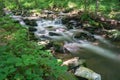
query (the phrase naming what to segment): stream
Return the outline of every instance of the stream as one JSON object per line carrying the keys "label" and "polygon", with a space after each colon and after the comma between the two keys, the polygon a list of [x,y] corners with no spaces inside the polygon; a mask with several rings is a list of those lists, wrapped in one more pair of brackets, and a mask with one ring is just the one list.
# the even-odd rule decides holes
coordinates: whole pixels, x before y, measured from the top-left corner
{"label": "stream", "polygon": [[[120,43],[116,42],[111,42],[100,35],[94,34],[89,33],[89,31],[86,31],[80,28],[75,28],[73,25],[72,29],[69,29],[66,25],[62,24],[61,16],[52,20],[42,19],[36,20],[36,22],[37,26],[31,27],[36,30],[33,31],[35,37],[39,40],[42,41],[49,40],[51,42],[55,42],[63,44],[62,47],[63,49],[62,57],[66,58],[70,58],[67,56],[79,57],[86,60],[87,67],[93,70],[101,75],[102,79],[103,80],[120,80],[120,74],[119,76],[120,68]],[[69,52],[70,55],[64,56],[63,55],[66,55],[64,50],[70,51]],[[19,20],[21,25],[26,25],[21,19]],[[61,55],[61,54],[57,54],[58,56]],[[116,47],[117,46],[119,47]]]}
{"label": "stream", "polygon": [[[64,46],[63,47],[67,49],[73,57],[74,56],[79,56],[81,58],[86,59],[87,66],[91,69],[100,74],[101,74],[102,78],[102,80],[120,80],[120,74],[119,76],[120,68],[120,57],[118,56],[120,52],[119,48],[117,49],[114,44],[113,44],[101,36],[99,35],[91,34],[88,32],[81,29],[66,29],[68,28],[64,25],[62,23],[61,19],[57,18],[59,19],[51,20],[44,20],[37,21],[37,25],[39,26],[36,26],[37,31],[35,31],[35,36],[39,39],[43,40],[47,40],[54,41],[60,43],[64,42]],[[96,42],[98,44],[93,44]]]}

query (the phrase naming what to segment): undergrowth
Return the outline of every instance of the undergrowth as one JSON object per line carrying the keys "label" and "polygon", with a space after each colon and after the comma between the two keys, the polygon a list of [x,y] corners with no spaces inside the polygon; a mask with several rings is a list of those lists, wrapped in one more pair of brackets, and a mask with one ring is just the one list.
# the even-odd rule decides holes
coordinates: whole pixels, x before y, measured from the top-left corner
{"label": "undergrowth", "polygon": [[[35,43],[37,42],[30,41],[28,40],[27,33],[27,28],[23,27],[19,25],[9,18],[4,17],[0,19],[0,24],[2,24],[0,28],[4,29],[5,31],[4,36],[2,36],[3,41],[6,40],[6,45],[1,45],[0,48],[0,80],[61,80],[68,80],[70,79],[64,79],[64,77],[68,78],[62,74],[67,74],[66,73],[67,68],[62,66],[59,65],[61,65],[57,60],[55,57],[53,57],[49,50],[43,50],[43,46],[42,45],[40,46]],[[11,35],[10,39],[6,38],[5,37],[9,35],[10,37]]]}

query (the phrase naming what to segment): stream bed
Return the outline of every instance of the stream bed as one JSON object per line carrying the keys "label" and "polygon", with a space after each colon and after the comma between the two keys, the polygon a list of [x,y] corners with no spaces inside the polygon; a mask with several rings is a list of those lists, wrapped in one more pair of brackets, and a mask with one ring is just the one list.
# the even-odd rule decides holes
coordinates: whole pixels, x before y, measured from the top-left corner
{"label": "stream bed", "polygon": [[[120,48],[117,48],[116,45],[112,44],[113,43],[109,41],[102,37],[103,36],[92,34],[90,33],[81,29],[74,29],[76,28],[70,29],[66,29],[68,28],[64,25],[63,25],[61,20],[60,19],[56,19],[52,21],[46,20],[37,21],[38,26],[36,27],[37,29],[37,31],[35,31],[35,36],[39,39],[44,40],[48,40],[53,41],[59,43],[63,43],[63,47],[69,51],[72,56],[72,57],[77,56],[81,58],[86,60],[87,67],[93,70],[98,73],[102,76],[102,80],[120,80],[120,74],[119,76],[120,68],[120,58],[119,56],[120,50],[119,50]],[[68,57],[64,57],[64,58],[68,58],[69,55],[66,56]],[[65,54],[63,53],[62,53],[63,55]],[[59,55],[58,53],[57,55]]]}
{"label": "stream bed", "polygon": [[[80,23],[79,25],[76,29],[75,25],[76,27],[76,22],[73,20],[71,20],[69,24],[72,24],[68,26],[67,26],[61,22],[63,22],[61,17],[59,17],[52,20],[42,19],[41,18],[35,21],[35,24],[37,25],[30,27],[29,31],[30,30],[33,34],[34,33],[35,38],[36,38],[40,41],[44,41],[48,40],[50,44],[51,43],[56,43],[60,46],[58,46],[61,52],[55,52],[55,53],[59,59],[60,58],[66,60],[70,58],[71,57],[80,57],[80,59],[85,59],[86,61],[87,67],[100,74],[102,78],[102,80],[120,80],[120,73],[119,75],[120,69],[120,45],[119,41],[117,42],[111,42],[103,37],[103,36],[97,34],[93,34],[94,32],[92,33],[83,29],[82,30]],[[24,25],[28,25],[21,20],[23,19],[19,19],[17,20],[22,21],[21,24]],[[57,51],[55,46],[52,45],[51,47],[55,50]],[[66,50],[68,51],[67,54],[68,53],[67,55],[65,49]],[[50,49],[52,48],[48,47],[46,48]]]}

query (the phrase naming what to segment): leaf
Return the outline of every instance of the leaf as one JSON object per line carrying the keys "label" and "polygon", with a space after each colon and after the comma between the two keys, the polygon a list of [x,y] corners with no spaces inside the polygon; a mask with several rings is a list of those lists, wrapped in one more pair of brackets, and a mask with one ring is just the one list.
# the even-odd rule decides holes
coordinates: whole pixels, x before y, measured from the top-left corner
{"label": "leaf", "polygon": [[17,61],[15,65],[16,66],[22,66],[23,65],[22,60],[21,58],[17,58],[16,61]]}
{"label": "leaf", "polygon": [[22,74],[16,73],[14,77],[14,80],[24,80],[24,76]]}
{"label": "leaf", "polygon": [[0,73],[0,80],[5,80],[5,79],[7,75],[3,74]]}

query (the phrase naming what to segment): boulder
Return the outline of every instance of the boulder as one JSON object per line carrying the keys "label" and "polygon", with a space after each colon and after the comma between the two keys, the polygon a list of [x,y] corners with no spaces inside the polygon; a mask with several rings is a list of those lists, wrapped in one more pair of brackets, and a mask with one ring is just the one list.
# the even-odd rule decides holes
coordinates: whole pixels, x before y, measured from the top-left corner
{"label": "boulder", "polygon": [[85,78],[89,80],[101,80],[101,75],[97,73],[92,70],[82,66],[79,66],[81,67],[77,68],[74,74],[79,77],[81,77]]}
{"label": "boulder", "polygon": [[63,65],[68,66],[68,71],[71,71],[69,72],[73,71],[73,72],[80,66],[86,66],[85,60],[83,59],[79,59],[79,57],[75,57],[73,58],[63,62],[62,67]]}

